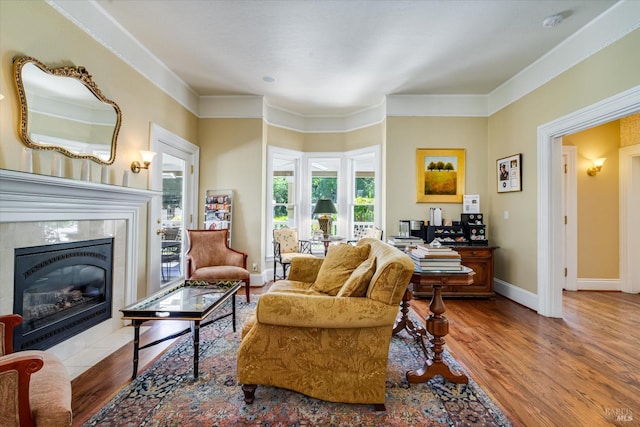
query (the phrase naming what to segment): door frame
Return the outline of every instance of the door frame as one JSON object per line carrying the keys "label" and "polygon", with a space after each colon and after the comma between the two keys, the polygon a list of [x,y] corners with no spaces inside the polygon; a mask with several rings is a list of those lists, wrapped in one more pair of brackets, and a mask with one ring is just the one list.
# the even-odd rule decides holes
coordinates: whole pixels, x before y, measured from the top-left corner
{"label": "door frame", "polygon": [[[618,119],[640,111],[640,86],[635,87],[538,127],[537,136],[537,226],[538,233],[537,246],[537,267],[538,313],[544,316],[561,318],[563,313],[562,304],[562,287],[564,282],[562,204],[561,186],[556,185],[562,180],[562,146],[561,139],[563,135],[574,133]],[[630,254],[627,238],[621,238],[620,259],[624,265],[621,272],[634,270],[628,277],[637,277],[638,263],[629,263]]]}
{"label": "door frame", "polygon": [[565,162],[563,205],[566,218],[564,238],[564,253],[565,261],[564,263],[566,270],[564,289],[571,291],[577,291],[577,224],[577,171],[576,167],[577,157],[577,146],[563,146],[562,149]]}
{"label": "door frame", "polygon": [[637,220],[640,209],[640,144],[623,147],[619,149],[619,180],[620,184],[619,211],[620,245],[620,276],[623,292],[632,293],[640,293],[640,269],[637,265],[637,255],[640,251],[640,225]]}
{"label": "door frame", "polygon": [[[157,153],[163,152],[185,160],[185,181],[184,186],[185,190],[183,212],[184,236],[186,240],[186,229],[197,228],[198,213],[199,175],[199,147],[163,128],[155,123],[151,123],[149,149]],[[148,238],[147,282],[147,296],[160,290],[162,286],[166,286],[170,283],[161,285],[161,236],[156,233],[162,207],[162,165],[154,167],[153,162],[149,174],[149,184],[151,189],[160,192],[159,196],[154,196],[149,205],[148,226],[147,234]],[[187,248],[183,244],[183,253]],[[184,264],[181,271],[186,271]]]}

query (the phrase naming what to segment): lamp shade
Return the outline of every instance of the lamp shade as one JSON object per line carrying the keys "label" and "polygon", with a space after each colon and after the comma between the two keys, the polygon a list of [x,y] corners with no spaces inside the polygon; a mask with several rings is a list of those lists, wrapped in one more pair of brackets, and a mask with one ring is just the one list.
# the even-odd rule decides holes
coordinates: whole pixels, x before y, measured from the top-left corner
{"label": "lamp shade", "polygon": [[337,213],[337,210],[331,199],[319,199],[316,204],[314,209],[313,214],[332,214]]}

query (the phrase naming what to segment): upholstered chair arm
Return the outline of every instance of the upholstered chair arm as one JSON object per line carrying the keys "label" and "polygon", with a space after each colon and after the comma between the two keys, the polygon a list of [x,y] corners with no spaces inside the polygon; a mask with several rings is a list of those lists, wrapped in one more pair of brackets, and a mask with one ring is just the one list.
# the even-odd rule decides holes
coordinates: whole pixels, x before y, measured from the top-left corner
{"label": "upholstered chair arm", "polygon": [[303,257],[299,257],[291,259],[291,266],[288,278],[288,280],[310,283],[315,282],[317,275],[324,260],[323,258]]}
{"label": "upholstered chair arm", "polygon": [[391,332],[398,311],[398,306],[392,306],[367,298],[339,298],[331,296],[304,295],[281,293],[266,293],[259,299],[256,311],[257,322],[265,324],[294,327],[325,328],[360,328],[388,326]]}
{"label": "upholstered chair arm", "polygon": [[189,255],[186,255],[187,271],[187,277],[191,277],[196,269],[198,268],[198,266],[195,259]]}
{"label": "upholstered chair arm", "polygon": [[226,250],[223,255],[224,255],[224,259],[221,265],[225,265],[241,267],[246,269],[246,260],[248,255],[246,253],[235,250],[231,248],[226,248]]}
{"label": "upholstered chair arm", "polygon": [[13,353],[13,336],[14,328],[18,325],[22,323],[22,316],[17,314],[11,314],[7,315],[0,315],[0,356],[7,354]]}
{"label": "upholstered chair arm", "polygon": [[29,388],[31,375],[39,370],[43,367],[44,363],[43,357],[35,355],[20,355],[20,352],[0,357],[0,394],[6,398],[0,400],[0,412],[7,414],[15,413],[16,404],[17,406],[20,426],[34,426],[29,399]]}

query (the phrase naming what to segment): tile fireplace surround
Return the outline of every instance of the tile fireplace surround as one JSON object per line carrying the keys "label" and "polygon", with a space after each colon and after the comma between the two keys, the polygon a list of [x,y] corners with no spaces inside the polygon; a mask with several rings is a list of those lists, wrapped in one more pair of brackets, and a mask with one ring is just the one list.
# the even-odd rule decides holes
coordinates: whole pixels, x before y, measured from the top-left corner
{"label": "tile fireplace surround", "polygon": [[13,313],[14,248],[110,237],[114,237],[113,294],[112,318],[97,325],[49,349],[64,361],[72,379],[76,376],[132,339],[133,334],[130,328],[123,328],[124,323],[120,318],[119,309],[136,301],[137,294],[138,257],[129,255],[138,253],[139,237],[142,215],[146,214],[148,203],[158,192],[0,169],[0,314]]}

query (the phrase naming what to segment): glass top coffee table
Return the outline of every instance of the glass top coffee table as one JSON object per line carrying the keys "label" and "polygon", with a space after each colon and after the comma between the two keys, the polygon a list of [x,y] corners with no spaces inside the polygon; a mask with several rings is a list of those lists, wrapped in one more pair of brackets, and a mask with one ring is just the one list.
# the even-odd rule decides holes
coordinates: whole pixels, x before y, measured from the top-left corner
{"label": "glass top coffee table", "polygon": [[[122,320],[131,320],[134,327],[134,347],[132,380],[136,378],[138,369],[139,350],[150,347],[164,341],[178,337],[192,331],[193,335],[194,355],[194,378],[198,379],[199,347],[199,329],[225,317],[232,316],[233,331],[236,332],[236,308],[235,295],[242,284],[242,280],[195,281],[187,280],[185,282],[154,294],[120,310],[123,314]],[[140,347],[140,327],[144,322],[150,320],[187,320],[192,322],[192,327]],[[225,305],[230,298],[232,305],[231,312],[225,313],[215,318],[202,323],[205,319]]]}

